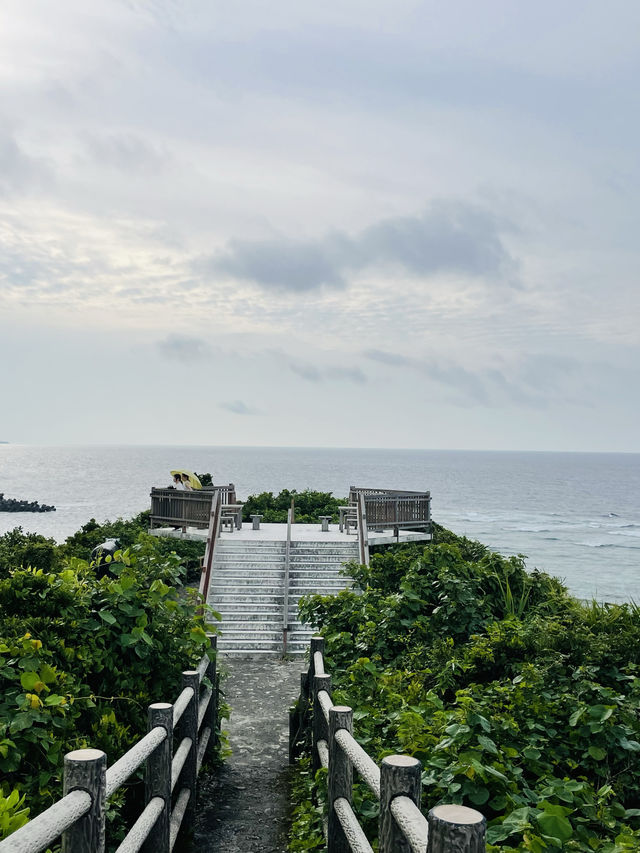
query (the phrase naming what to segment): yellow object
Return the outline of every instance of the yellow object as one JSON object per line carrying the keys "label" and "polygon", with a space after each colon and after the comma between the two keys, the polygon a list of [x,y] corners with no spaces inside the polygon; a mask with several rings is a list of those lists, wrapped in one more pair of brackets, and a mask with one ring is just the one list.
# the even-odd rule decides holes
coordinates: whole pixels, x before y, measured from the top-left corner
{"label": "yellow object", "polygon": [[186,474],[189,479],[189,483],[194,490],[198,490],[202,489],[202,485],[198,477],[192,472],[185,470],[179,469],[181,470],[173,470],[169,472],[173,477],[177,474],[181,475]]}

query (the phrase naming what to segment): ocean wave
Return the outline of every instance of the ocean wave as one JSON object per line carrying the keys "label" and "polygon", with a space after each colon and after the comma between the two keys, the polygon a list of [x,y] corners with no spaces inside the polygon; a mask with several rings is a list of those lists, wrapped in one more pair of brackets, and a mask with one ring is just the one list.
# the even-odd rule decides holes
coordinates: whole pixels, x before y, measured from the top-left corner
{"label": "ocean wave", "polygon": [[590,542],[572,542],[571,544],[595,549],[600,548],[613,548],[627,550],[640,550],[640,546],[627,545],[623,545],[616,543]]}

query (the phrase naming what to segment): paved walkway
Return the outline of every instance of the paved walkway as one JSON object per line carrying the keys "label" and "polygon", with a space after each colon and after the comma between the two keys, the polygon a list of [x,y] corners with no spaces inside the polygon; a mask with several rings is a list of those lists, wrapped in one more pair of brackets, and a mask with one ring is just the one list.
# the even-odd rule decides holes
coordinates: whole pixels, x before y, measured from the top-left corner
{"label": "paved walkway", "polygon": [[225,699],[232,709],[231,719],[222,724],[228,730],[232,754],[221,769],[204,780],[200,787],[193,850],[201,853],[285,853],[289,802],[288,778],[288,709],[298,696],[303,661],[222,659],[221,668],[228,668],[229,676],[224,682]]}

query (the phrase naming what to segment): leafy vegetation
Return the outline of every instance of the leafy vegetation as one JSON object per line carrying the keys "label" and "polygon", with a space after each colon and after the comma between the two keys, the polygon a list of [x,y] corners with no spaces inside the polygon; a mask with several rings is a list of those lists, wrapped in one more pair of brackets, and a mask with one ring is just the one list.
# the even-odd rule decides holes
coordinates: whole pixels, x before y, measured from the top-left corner
{"label": "leafy vegetation", "polygon": [[346,499],[335,498],[332,493],[328,493],[310,490],[299,491],[284,489],[275,497],[271,491],[249,496],[244,503],[243,514],[243,520],[249,520],[252,514],[261,514],[263,522],[270,523],[287,523],[287,512],[291,505],[292,498],[295,502],[295,523],[310,523],[319,522],[322,515],[331,516],[333,521],[338,521],[338,507],[346,503]]}
{"label": "leafy vegetation", "polygon": [[[482,546],[437,527],[434,545],[396,546],[372,557],[371,567],[350,566],[356,587],[334,596],[308,598],[301,604],[302,617],[319,626],[326,639],[327,670],[333,675],[334,702],[354,707],[355,735],[376,760],[395,752],[415,755],[423,764],[423,803],[425,810],[441,802],[460,803],[480,809],[487,816],[489,849],[503,853],[543,853],[554,850],[622,853],[640,848],[640,613],[634,605],[583,604],[572,598],[558,580],[536,571],[528,573],[521,557],[503,558]],[[299,821],[317,827],[317,813],[308,801],[297,806],[290,849],[305,849]],[[360,786],[356,788],[370,839],[376,835],[376,806]]]}
{"label": "leafy vegetation", "polygon": [[[98,525],[93,519],[59,547],[51,540],[16,529],[0,538],[0,778],[0,839],[60,797],[63,756],[69,750],[89,746],[105,750],[111,761],[121,756],[146,730],[147,707],[151,702],[175,698],[180,693],[180,672],[196,664],[208,647],[205,618],[197,593],[184,586],[185,562],[197,562],[202,544],[152,537],[147,534],[145,513],[134,519]],[[139,812],[143,794],[139,778],[115,795],[109,810],[110,836],[114,843],[123,835],[124,818]],[[87,559],[93,547],[108,538],[118,538],[122,544],[103,577]]]}

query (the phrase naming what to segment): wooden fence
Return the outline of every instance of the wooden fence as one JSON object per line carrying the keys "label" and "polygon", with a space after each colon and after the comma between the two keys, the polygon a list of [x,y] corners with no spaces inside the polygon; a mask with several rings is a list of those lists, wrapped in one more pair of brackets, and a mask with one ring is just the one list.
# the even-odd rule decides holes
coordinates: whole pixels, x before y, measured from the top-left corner
{"label": "wooden fence", "polygon": [[[145,808],[118,848],[116,853],[171,853],[186,814],[188,826],[193,826],[196,803],[197,777],[207,749],[215,750],[219,738],[218,717],[219,677],[216,671],[216,657],[203,656],[196,670],[182,672],[183,689],[174,703],[153,703],[148,708],[148,733],[108,769],[105,752],[95,749],[83,749],[67,753],[64,762],[64,797],[0,843],[0,853],[40,853],[62,836],[62,853],[105,853],[105,816],[107,800],[145,763]],[[217,644],[215,636],[208,635],[213,647]],[[201,683],[205,675],[211,686]]]}
{"label": "wooden fence", "polygon": [[237,504],[235,487],[232,483],[224,486],[206,487],[200,490],[184,491],[171,488],[152,488],[150,495],[151,501],[150,528],[167,526],[207,528],[209,524],[212,500],[215,490],[219,490],[221,503],[226,505]]}
{"label": "wooden fence", "polygon": [[397,533],[398,529],[422,529],[430,533],[432,527],[431,518],[431,496],[429,491],[421,492],[366,488],[350,486],[349,503],[355,506],[364,503],[364,507],[368,528],[373,530],[394,529]]}
{"label": "wooden fence", "polygon": [[459,805],[440,805],[431,809],[426,818],[420,809],[421,789],[421,762],[413,757],[400,755],[386,756],[379,767],[353,737],[353,711],[348,706],[333,706],[331,698],[331,676],[324,671],[324,640],[320,636],[311,639],[311,651],[308,671],[301,676],[301,694],[295,708],[290,712],[289,737],[290,761],[296,760],[310,727],[313,768],[328,768],[328,810],[325,827],[328,853],[372,853],[372,848],[352,808],[353,772],[354,768],[380,802],[378,853],[485,853],[486,820],[479,811]]}

